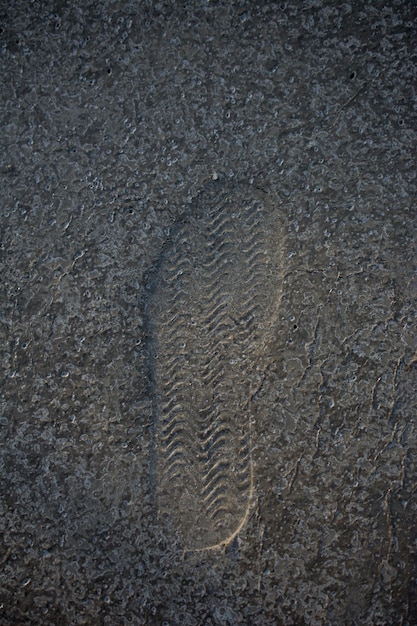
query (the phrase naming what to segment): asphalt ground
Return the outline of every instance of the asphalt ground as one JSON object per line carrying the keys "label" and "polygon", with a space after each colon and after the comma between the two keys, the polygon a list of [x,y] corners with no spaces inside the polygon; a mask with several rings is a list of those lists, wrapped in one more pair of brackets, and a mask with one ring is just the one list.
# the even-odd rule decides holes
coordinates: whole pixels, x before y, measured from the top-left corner
{"label": "asphalt ground", "polygon": [[[417,8],[414,1],[162,2],[66,2],[0,1],[1,89],[1,410],[1,514],[0,625],[83,624],[410,626],[417,624],[416,317],[416,147]],[[208,551],[209,531],[174,514],[167,530],[154,507],[161,478],[151,459],[158,440],[158,411],[163,393],[164,367],[154,378],[150,354],[161,337],[176,286],[158,290],[158,267],[169,273],[171,261],[197,266],[206,247],[171,252],[179,225],[197,218],[198,198],[206,197],[208,210],[223,198],[229,223],[255,192],[272,211],[278,231],[267,220],[264,232],[279,256],[279,274],[258,273],[254,286],[262,307],[277,302],[262,342],[262,323],[254,316],[256,332],[229,342],[245,377],[230,376],[222,358],[226,403],[250,401],[242,415],[229,414],[233,429],[250,424],[251,486],[246,482],[247,514],[237,506],[227,514],[245,521],[231,540]],[[204,289],[175,302],[175,316],[205,302]],[[247,259],[236,252],[231,266],[237,278]],[[201,506],[198,491],[188,490],[190,512]],[[238,327],[251,330],[240,299]],[[217,336],[212,334],[204,345],[216,355]],[[225,299],[230,296],[222,273],[217,279]],[[175,347],[161,339],[166,354],[175,360]],[[172,490],[171,507],[184,507]],[[191,410],[184,431],[194,428]],[[203,550],[187,550],[187,540]],[[151,311],[160,321],[152,327]]]}

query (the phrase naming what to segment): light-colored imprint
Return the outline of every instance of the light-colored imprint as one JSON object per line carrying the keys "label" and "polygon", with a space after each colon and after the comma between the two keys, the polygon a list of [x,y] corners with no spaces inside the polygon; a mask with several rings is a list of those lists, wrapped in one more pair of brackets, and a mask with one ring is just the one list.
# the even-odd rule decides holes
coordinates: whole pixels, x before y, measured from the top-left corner
{"label": "light-colored imprint", "polygon": [[154,397],[154,428],[151,461],[152,486],[159,520],[179,539],[185,550],[206,550],[228,546],[248,521],[254,488],[253,465],[251,455],[251,395],[260,371],[281,296],[283,252],[283,228],[277,212],[270,207],[261,193],[244,186],[227,191],[221,183],[214,183],[198,199],[187,220],[177,225],[162,254],[147,307],[150,337],[150,366]]}

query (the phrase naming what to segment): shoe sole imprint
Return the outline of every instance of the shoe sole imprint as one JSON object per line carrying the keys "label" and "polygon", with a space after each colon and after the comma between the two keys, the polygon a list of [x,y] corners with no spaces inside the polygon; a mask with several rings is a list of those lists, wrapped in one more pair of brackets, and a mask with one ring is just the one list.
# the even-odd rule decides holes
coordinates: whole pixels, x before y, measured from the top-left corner
{"label": "shoe sole imprint", "polygon": [[154,279],[147,307],[150,342],[150,375],[153,387],[153,439],[151,455],[151,483],[158,516],[180,540],[186,550],[205,550],[229,545],[248,520],[254,484],[251,450],[251,395],[262,368],[281,296],[283,255],[283,228],[277,211],[269,206],[261,192],[242,186],[227,191],[221,183],[214,182],[200,195],[186,220],[176,225],[162,253]]}

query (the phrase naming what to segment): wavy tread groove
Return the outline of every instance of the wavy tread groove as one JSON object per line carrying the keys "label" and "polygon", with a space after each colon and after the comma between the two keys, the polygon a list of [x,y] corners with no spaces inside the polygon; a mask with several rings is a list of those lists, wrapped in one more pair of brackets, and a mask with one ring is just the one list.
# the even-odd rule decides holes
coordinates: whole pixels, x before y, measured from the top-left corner
{"label": "wavy tread groove", "polygon": [[147,307],[150,341],[150,371],[154,389],[154,433],[151,463],[154,495],[159,515],[188,550],[203,550],[224,546],[231,542],[247,521],[253,489],[253,471],[251,457],[251,390],[258,375],[259,363],[267,358],[265,352],[281,297],[283,248],[283,228],[277,212],[270,207],[262,195],[248,187],[234,187],[229,192],[217,181],[200,195],[187,221],[178,224],[162,254]]}

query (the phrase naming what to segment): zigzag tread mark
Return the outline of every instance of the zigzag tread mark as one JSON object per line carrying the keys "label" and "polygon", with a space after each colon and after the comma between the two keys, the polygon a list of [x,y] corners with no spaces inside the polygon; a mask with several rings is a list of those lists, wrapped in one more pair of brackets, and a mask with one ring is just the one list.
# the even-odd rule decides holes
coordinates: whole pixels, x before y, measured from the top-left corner
{"label": "zigzag tread mark", "polygon": [[213,372],[209,370],[202,372],[201,377],[206,386],[212,390],[212,391],[216,388],[217,384],[221,381],[224,375],[223,367],[220,368]]}
{"label": "zigzag tread mark", "polygon": [[235,488],[234,483],[232,486],[230,467],[226,467],[224,471],[220,472],[208,483],[206,483],[201,491],[201,497],[206,510],[220,494],[230,494],[235,492]]}
{"label": "zigzag tread mark", "polygon": [[209,356],[209,360],[207,360],[207,355],[205,355],[205,359],[202,363],[200,369],[200,375],[203,382],[207,389],[213,389],[213,385],[215,381],[224,376],[224,363],[219,359],[219,355],[217,351],[213,358],[213,356]]}
{"label": "zigzag tread mark", "polygon": [[165,482],[171,490],[173,483],[177,480],[183,482],[184,470],[184,460],[181,456],[181,458],[174,461],[172,463],[169,467],[164,467],[160,472],[160,477],[161,487]]}
{"label": "zigzag tread mark", "polygon": [[175,396],[170,396],[167,392],[167,400],[161,404],[161,410],[160,412],[162,416],[174,415],[182,411],[182,404],[183,398]]}
{"label": "zigzag tread mark", "polygon": [[[212,522],[216,522],[218,518],[219,520],[231,513],[231,509],[230,504],[223,493],[218,495],[223,497],[219,497],[211,503],[207,508],[207,514],[212,521]],[[224,504],[225,500],[227,503],[226,505]]]}
{"label": "zigzag tread mark", "polygon": [[187,427],[181,419],[177,415],[173,415],[170,420],[164,420],[161,426],[161,431],[159,439],[159,443],[165,447],[166,449],[170,447],[176,437],[177,438],[179,436],[185,440],[190,438]]}
{"label": "zigzag tread mark", "polygon": [[[161,378],[166,386],[166,389],[169,389],[171,394],[172,393],[174,386],[177,381],[184,383],[183,371],[184,365],[184,358],[180,357],[177,357],[169,361],[161,374]],[[167,349],[167,347],[172,348],[172,345],[169,345],[164,347]],[[165,400],[169,402],[169,399]]]}
{"label": "zigzag tread mark", "polygon": [[[269,249],[270,237],[264,226],[270,223],[264,205],[254,194],[249,200],[240,202],[241,195],[219,194],[212,185],[208,195],[197,202],[197,217],[191,216],[189,225],[181,225],[173,231],[170,246],[164,250],[160,273],[160,289],[156,291],[150,311],[156,313],[153,328],[158,359],[153,363],[156,404],[155,439],[157,466],[161,483],[155,483],[160,505],[192,548],[205,548],[205,536],[213,544],[227,541],[246,519],[248,502],[253,488],[248,407],[243,395],[246,391],[246,380],[242,386],[242,376],[250,375],[251,341],[260,335],[255,329],[272,310],[272,290],[264,284],[266,268],[272,261],[273,250]],[[169,487],[171,481],[175,482],[175,495]]]}
{"label": "zigzag tread mark", "polygon": [[204,457],[205,456],[210,462],[213,457],[217,456],[224,451],[229,452],[231,447],[230,444],[230,438],[231,432],[229,428],[222,428],[220,426],[218,431],[213,433],[212,437],[201,444],[201,456]]}
{"label": "zigzag tread mark", "polygon": [[221,280],[223,277],[227,277],[228,273],[225,271],[220,274],[219,272],[213,273],[213,276],[208,276],[207,273],[204,277],[205,284],[204,299],[208,302],[213,304],[210,306],[215,306],[215,303],[219,302],[219,300],[226,297],[229,292],[228,285],[223,283]]}
{"label": "zigzag tread mark", "polygon": [[164,467],[166,471],[169,471],[171,467],[174,462],[180,461],[185,463],[185,459],[187,455],[187,451],[185,447],[180,443],[180,440],[175,441],[174,445],[170,448],[166,450],[163,450],[164,462]]}
{"label": "zigzag tread mark", "polygon": [[225,475],[220,476],[218,482],[213,487],[207,494],[202,494],[206,509],[208,513],[210,510],[220,499],[225,499],[228,489],[228,474],[223,474]]}

